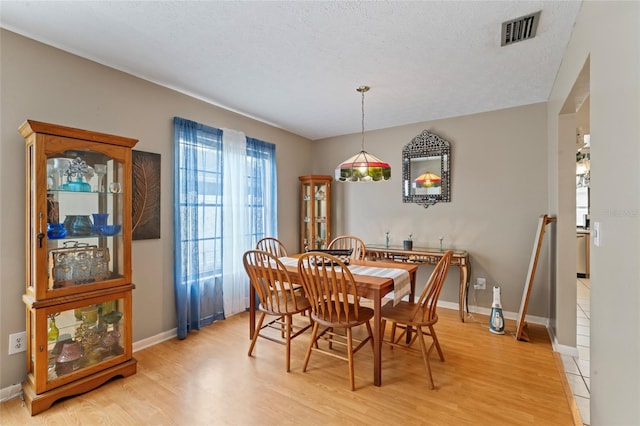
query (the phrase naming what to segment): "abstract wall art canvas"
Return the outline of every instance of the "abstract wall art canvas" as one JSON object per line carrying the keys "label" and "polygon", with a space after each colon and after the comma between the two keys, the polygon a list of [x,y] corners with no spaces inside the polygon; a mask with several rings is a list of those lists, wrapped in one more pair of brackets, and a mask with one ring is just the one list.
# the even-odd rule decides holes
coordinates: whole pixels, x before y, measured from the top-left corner
{"label": "abstract wall art canvas", "polygon": [[132,200],[132,222],[133,240],[154,239],[160,238],[160,175],[161,155],[154,153],[133,150],[132,157],[132,173],[133,177],[132,182],[133,189]]}

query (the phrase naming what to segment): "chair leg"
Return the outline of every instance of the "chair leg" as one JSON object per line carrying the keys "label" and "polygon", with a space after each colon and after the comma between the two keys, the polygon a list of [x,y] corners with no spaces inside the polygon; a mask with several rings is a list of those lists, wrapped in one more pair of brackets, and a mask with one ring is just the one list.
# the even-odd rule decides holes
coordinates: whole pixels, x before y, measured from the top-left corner
{"label": "chair leg", "polygon": [[[397,323],[394,321],[392,321],[392,325],[390,341],[393,342],[395,342],[395,337],[396,333]],[[391,346],[391,349],[393,349],[393,346]]]}
{"label": "chair leg", "polygon": [[286,371],[290,373],[290,355],[291,345],[292,323],[292,315],[285,315],[286,323],[286,335],[285,339],[286,353]]}
{"label": "chair leg", "polygon": [[419,340],[424,362],[425,367],[428,377],[430,388],[431,389],[435,388],[432,376],[429,359],[429,352],[426,347],[424,339],[424,335],[422,331],[422,327],[418,326],[416,328],[418,339]]}
{"label": "chair leg", "polygon": [[352,330],[350,327],[346,329],[347,337],[347,343],[348,359],[350,378],[351,390],[354,391],[355,389],[354,361],[352,334]]}
{"label": "chair leg", "polygon": [[433,340],[439,355],[441,361],[445,361],[443,353],[438,340],[434,329],[432,325],[429,326],[430,334]]}
{"label": "chair leg", "polygon": [[253,350],[260,332],[262,325],[266,315],[264,312],[261,312],[261,315],[259,319],[253,334],[253,336],[248,353],[248,356],[251,356]]}
{"label": "chair leg", "polygon": [[330,334],[329,335],[329,340],[328,338],[329,345],[329,349],[332,350],[333,348],[333,334],[334,330],[333,327],[330,327],[327,329]]}
{"label": "chair leg", "polygon": [[286,331],[285,328],[287,326],[282,324],[286,324],[285,316],[281,316],[279,319],[281,335],[282,340],[283,338],[284,340],[286,335]]}
{"label": "chair leg", "polygon": [[[370,323],[368,320],[365,324],[368,332],[370,344],[371,344],[372,350],[374,349],[373,334]],[[382,331],[382,335],[380,337],[380,341],[381,343],[383,339],[384,332]],[[381,329],[384,330],[384,327]]]}
{"label": "chair leg", "polygon": [[303,366],[303,372],[306,372],[307,367],[310,357],[312,349],[315,343],[317,346],[317,342],[316,342],[319,325],[316,321],[313,325],[311,339],[308,347]]}

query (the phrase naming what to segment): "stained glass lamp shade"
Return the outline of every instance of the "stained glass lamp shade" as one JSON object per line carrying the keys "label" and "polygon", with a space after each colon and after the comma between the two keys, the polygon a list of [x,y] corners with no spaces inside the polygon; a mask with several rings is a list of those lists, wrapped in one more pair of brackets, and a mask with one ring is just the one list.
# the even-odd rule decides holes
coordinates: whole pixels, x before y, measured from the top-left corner
{"label": "stained glass lamp shade", "polygon": [[335,170],[335,178],[337,181],[350,182],[367,182],[382,181],[390,179],[391,171],[389,164],[368,153],[364,149],[364,93],[369,90],[369,86],[361,86],[356,90],[362,94],[362,134],[361,151],[357,154],[349,158],[337,166]]}
{"label": "stained glass lamp shade", "polygon": [[414,181],[418,186],[429,187],[435,187],[440,186],[441,182],[441,177],[431,172],[427,172],[417,177]]}
{"label": "stained glass lamp shade", "polygon": [[391,171],[389,164],[364,151],[360,152],[341,163],[335,170],[335,179],[341,181],[378,181],[390,179]]}

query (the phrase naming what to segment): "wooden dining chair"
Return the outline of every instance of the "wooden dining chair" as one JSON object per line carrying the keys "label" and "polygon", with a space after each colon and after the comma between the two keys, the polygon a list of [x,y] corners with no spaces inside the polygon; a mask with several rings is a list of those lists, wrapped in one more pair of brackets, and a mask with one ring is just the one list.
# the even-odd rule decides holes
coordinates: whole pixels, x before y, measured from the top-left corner
{"label": "wooden dining chair", "polygon": [[[290,284],[291,279],[285,267],[277,257],[267,252],[256,250],[246,251],[243,257],[244,266],[253,287],[259,299],[258,309],[261,313],[255,329],[248,353],[251,357],[258,336],[286,346],[286,372],[290,371],[291,340],[298,336],[311,327],[310,323],[304,326],[296,326],[293,322],[293,316],[311,309],[309,303],[305,297],[298,294]],[[274,320],[264,323],[266,315],[275,316]],[[277,329],[279,333],[269,333],[268,329]]]}
{"label": "wooden dining chair", "polygon": [[[351,390],[355,390],[354,355],[369,342],[373,350],[372,332],[370,322],[374,314],[373,309],[359,305],[356,284],[352,274],[343,262],[336,257],[325,253],[309,252],[300,256],[298,263],[298,270],[304,289],[305,294],[311,306],[311,318],[313,322],[312,333],[302,369],[306,371],[312,352],[319,352],[340,359],[348,361],[350,378]],[[368,334],[364,339],[353,338],[352,328],[365,324]],[[340,351],[333,350],[333,344],[346,348],[346,356]],[[317,343],[321,340],[328,341],[328,349],[324,349]],[[346,335],[335,333],[334,329],[345,329]],[[354,341],[358,344],[354,349]],[[324,329],[319,332],[320,326]]]}
{"label": "wooden dining chair", "polygon": [[256,245],[256,250],[265,251],[277,257],[288,257],[287,251],[283,243],[276,238],[272,237],[265,237],[258,241]]}
{"label": "wooden dining chair", "polygon": [[[265,251],[279,258],[288,256],[287,250],[283,243],[276,238],[272,237],[265,237],[258,241],[256,245],[256,250]],[[302,293],[302,285],[298,284],[292,283],[294,290],[301,292],[301,296],[305,297]]]}
{"label": "wooden dining chair", "polygon": [[347,235],[339,236],[333,239],[328,246],[329,249],[353,249],[351,256],[351,259],[364,260],[366,256],[366,250],[365,243],[359,238],[355,236]]}
{"label": "wooden dining chair", "polygon": [[[429,358],[431,352],[435,346],[442,362],[444,358],[434,327],[438,320],[436,312],[436,305],[451,263],[453,251],[448,250],[435,267],[418,301],[414,303],[403,301],[394,306],[393,302],[388,302],[382,309],[382,331],[386,330],[386,321],[392,322],[390,340],[385,340],[383,335],[383,343],[389,345],[422,353],[424,364],[429,382],[430,389],[434,389],[434,385]],[[405,338],[408,329],[412,330],[413,336],[407,345]],[[432,342],[427,351],[424,336],[431,336]],[[420,345],[420,351],[411,346],[417,340]],[[396,328],[402,328],[402,333],[396,337]]]}

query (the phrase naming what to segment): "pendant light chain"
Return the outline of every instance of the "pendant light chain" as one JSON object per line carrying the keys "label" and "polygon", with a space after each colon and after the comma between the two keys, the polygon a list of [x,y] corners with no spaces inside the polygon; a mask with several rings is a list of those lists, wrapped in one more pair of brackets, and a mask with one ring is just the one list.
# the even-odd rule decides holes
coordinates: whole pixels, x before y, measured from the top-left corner
{"label": "pendant light chain", "polygon": [[364,151],[364,125],[365,119],[364,114],[364,94],[371,88],[368,86],[363,85],[363,86],[358,87],[356,90],[361,93],[362,96],[361,101],[361,118],[362,116],[361,123],[361,151],[365,152]]}
{"label": "pendant light chain", "polygon": [[362,98],[361,103],[362,118],[361,127],[361,150],[364,151],[364,125],[365,121],[364,114],[364,94],[366,90],[362,86],[361,89]]}

